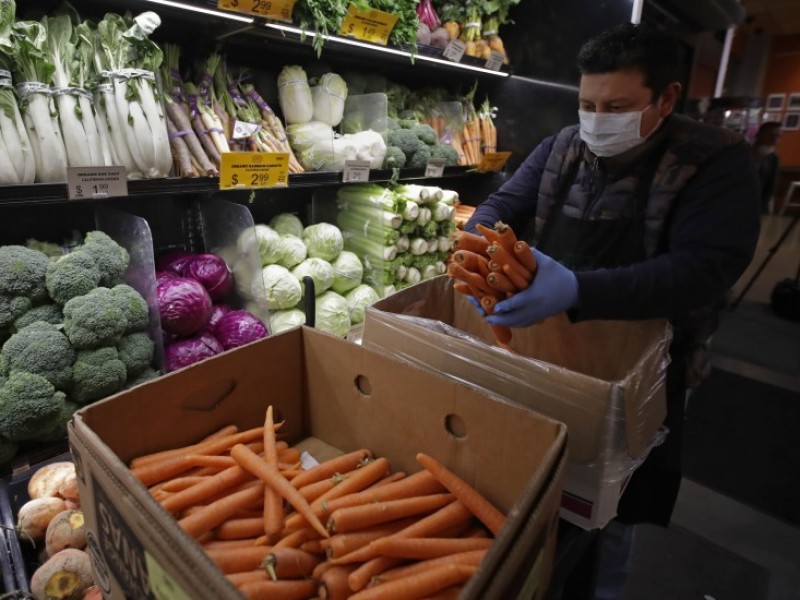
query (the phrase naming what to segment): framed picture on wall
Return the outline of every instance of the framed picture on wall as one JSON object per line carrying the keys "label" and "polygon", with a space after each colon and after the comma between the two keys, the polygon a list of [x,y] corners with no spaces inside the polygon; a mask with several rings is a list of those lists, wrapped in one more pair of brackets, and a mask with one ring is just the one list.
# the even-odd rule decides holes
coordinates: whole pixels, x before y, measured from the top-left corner
{"label": "framed picture on wall", "polygon": [[775,122],[782,123],[782,113],[778,111],[768,111],[763,113],[762,120],[763,123],[770,122]]}
{"label": "framed picture on wall", "polygon": [[765,109],[768,111],[779,111],[783,110],[786,96],[787,95],[782,93],[780,94],[771,94],[767,96]]}
{"label": "framed picture on wall", "polygon": [[795,93],[790,93],[788,99],[787,110],[800,110],[800,91]]}
{"label": "framed picture on wall", "polygon": [[785,131],[795,131],[800,130],[800,112],[787,112],[784,116],[782,129]]}

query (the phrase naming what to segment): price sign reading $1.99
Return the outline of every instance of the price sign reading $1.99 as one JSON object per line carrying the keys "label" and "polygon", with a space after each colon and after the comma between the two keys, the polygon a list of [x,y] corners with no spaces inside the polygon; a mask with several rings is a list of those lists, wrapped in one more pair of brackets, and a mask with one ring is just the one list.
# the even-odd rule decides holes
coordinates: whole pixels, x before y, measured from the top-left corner
{"label": "price sign reading $1.99", "polygon": [[285,187],[288,183],[288,153],[239,152],[223,153],[221,157],[220,182],[220,189],[247,189],[277,187]]}
{"label": "price sign reading $1.99", "polygon": [[339,33],[340,35],[378,44],[386,45],[392,30],[398,20],[398,16],[385,12],[373,9],[361,11],[353,3],[348,6],[348,13],[342,23]]}
{"label": "price sign reading $1.99", "polygon": [[217,5],[219,9],[263,17],[268,19],[288,22],[292,22],[292,16],[295,0],[218,0]]}
{"label": "price sign reading $1.99", "polygon": [[112,167],[71,167],[67,169],[67,188],[69,200],[94,199],[102,199],[110,197],[128,196],[128,191],[125,167],[120,166]]}

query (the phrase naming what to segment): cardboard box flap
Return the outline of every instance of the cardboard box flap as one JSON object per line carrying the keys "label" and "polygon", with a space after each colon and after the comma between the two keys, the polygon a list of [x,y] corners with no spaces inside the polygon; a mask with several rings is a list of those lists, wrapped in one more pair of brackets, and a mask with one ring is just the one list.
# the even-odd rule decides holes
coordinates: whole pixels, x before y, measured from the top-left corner
{"label": "cardboard box flap", "polygon": [[[501,412],[478,391],[454,384],[442,376],[407,365],[400,369],[398,364],[377,352],[366,352],[362,348],[333,337],[305,329],[305,345],[308,395],[329,397],[331,401],[316,403],[308,411],[310,429],[319,437],[346,452],[362,447],[372,449],[377,456],[392,456],[392,468],[410,473],[421,469],[415,458],[418,452],[424,452],[449,465],[452,470],[478,489],[486,490],[488,499],[507,512],[524,490],[519,484],[531,470],[523,455],[542,456],[563,431],[563,424],[536,415],[518,406],[510,405]],[[498,455],[522,458],[505,462],[502,470],[494,466]],[[526,446],[510,445],[508,440],[528,439]]]}
{"label": "cardboard box flap", "polygon": [[[487,323],[463,296],[455,292],[448,277],[438,277],[378,301],[367,309],[363,342],[368,347],[382,347],[407,361],[432,368],[487,392],[518,402],[566,424],[570,432],[570,455],[575,462],[588,463],[603,459],[601,452],[613,442],[614,428],[624,424],[630,457],[639,457],[652,441],[665,415],[665,404],[659,382],[663,382],[670,339],[669,326],[663,321],[630,322],[614,321],[569,322],[566,316],[558,316],[532,327],[513,330],[510,353],[492,345],[493,336]],[[606,420],[614,420],[613,428],[602,425]]]}

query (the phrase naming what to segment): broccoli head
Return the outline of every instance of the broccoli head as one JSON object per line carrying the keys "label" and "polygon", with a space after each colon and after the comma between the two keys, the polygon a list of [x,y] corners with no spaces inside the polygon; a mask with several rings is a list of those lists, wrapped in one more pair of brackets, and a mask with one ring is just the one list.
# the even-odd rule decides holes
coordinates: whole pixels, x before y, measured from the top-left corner
{"label": "broccoli head", "polygon": [[126,382],[125,389],[129,389],[136,386],[159,377],[160,373],[149,366],[148,368],[141,372],[140,374]]}
{"label": "broccoli head", "polygon": [[438,145],[431,146],[431,158],[441,158],[445,159],[445,166],[456,166],[458,163],[458,153],[451,145]]}
{"label": "broccoli head", "polygon": [[125,366],[128,378],[132,378],[151,366],[154,355],[154,343],[146,333],[133,333],[123,337],[117,346],[119,358]]}
{"label": "broccoli head", "polygon": [[78,352],[78,356],[73,368],[74,374],[74,382],[70,398],[74,402],[83,405],[114,393],[123,388],[127,377],[125,364],[120,360],[118,350],[113,347],[104,347],[93,350],[83,350]]}
{"label": "broccoli head", "polygon": [[121,246],[105,233],[101,231],[89,231],[80,250],[87,253],[95,260],[101,276],[100,285],[104,287],[112,287],[121,282],[123,274],[128,267],[130,260],[129,254],[126,249]]}
{"label": "broccoli head", "polygon": [[387,131],[391,132],[392,131],[396,131],[400,129],[401,129],[398,121],[396,118],[388,117],[387,120]]}
{"label": "broccoli head", "polygon": [[101,273],[93,257],[88,253],[79,249],[62,257],[55,262],[50,264],[45,277],[47,290],[54,301],[63,306],[71,299],[88,293],[99,285],[101,278]]}
{"label": "broccoli head", "polygon": [[48,257],[41,252],[17,245],[0,246],[0,294],[9,297],[27,297],[35,302],[46,299],[45,276],[49,262]]}
{"label": "broccoli head", "polygon": [[384,160],[384,168],[403,168],[406,163],[406,156],[400,148],[396,146],[388,146]]}
{"label": "broccoli head", "polygon": [[390,132],[389,139],[389,145],[399,147],[406,157],[407,162],[410,161],[414,154],[419,148],[424,146],[413,132],[406,129],[399,130]]}
{"label": "broccoli head", "polygon": [[6,374],[22,371],[33,373],[42,376],[57,389],[65,390],[69,387],[72,377],[72,365],[75,360],[75,351],[67,338],[56,325],[42,322],[35,322],[10,337],[3,345],[0,355],[0,370]]}
{"label": "broccoli head", "polygon": [[126,333],[146,330],[149,323],[149,310],[146,300],[133,288],[125,284],[121,284],[111,288],[118,305],[123,312],[127,321],[127,326]]}
{"label": "broccoli head", "polygon": [[430,125],[424,124],[416,124],[411,130],[416,134],[420,141],[428,145],[435,145],[438,141],[438,137],[435,130]]}
{"label": "broccoli head", "polygon": [[23,296],[7,296],[0,294],[0,327],[4,328],[10,326],[32,308],[32,302],[30,298]]}
{"label": "broccoli head", "polygon": [[58,441],[67,438],[67,431],[66,426],[73,414],[80,406],[67,400],[63,405],[62,409],[56,421],[50,430],[45,430],[33,438],[33,441],[46,443]]}
{"label": "broccoli head", "polygon": [[61,307],[55,304],[46,304],[32,308],[16,320],[13,325],[14,331],[19,331],[24,328],[33,323],[39,321],[52,324],[59,324],[63,322],[63,315],[61,311]]}
{"label": "broccoli head", "polygon": [[42,376],[22,371],[18,371],[11,374],[0,389],[0,435],[13,442],[26,441],[45,431],[50,430],[58,420],[66,400],[65,393],[58,391]]}
{"label": "broccoli head", "polygon": [[13,458],[16,454],[18,450],[18,445],[11,441],[4,438],[0,437],[0,465],[4,464]]}
{"label": "broccoli head", "polygon": [[428,145],[421,144],[419,148],[415,153],[407,165],[410,168],[425,168],[429,159],[431,158],[431,151]]}
{"label": "broccoli head", "polygon": [[71,299],[64,306],[64,331],[72,345],[77,349],[88,349],[115,345],[126,331],[128,327],[127,319],[116,294],[107,288],[99,287],[88,293]]}

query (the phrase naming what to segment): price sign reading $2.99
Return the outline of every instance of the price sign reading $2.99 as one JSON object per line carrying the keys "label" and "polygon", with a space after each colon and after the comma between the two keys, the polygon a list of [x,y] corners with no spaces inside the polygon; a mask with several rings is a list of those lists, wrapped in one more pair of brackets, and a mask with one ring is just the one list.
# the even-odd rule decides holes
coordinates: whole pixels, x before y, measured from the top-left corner
{"label": "price sign reading $2.99", "polygon": [[278,187],[285,187],[288,183],[288,164],[289,158],[287,153],[239,152],[221,154],[220,185],[220,190],[235,189],[248,189]]}
{"label": "price sign reading $2.99", "polygon": [[218,0],[218,9],[263,17],[268,19],[288,22],[292,22],[292,16],[295,0]]}

